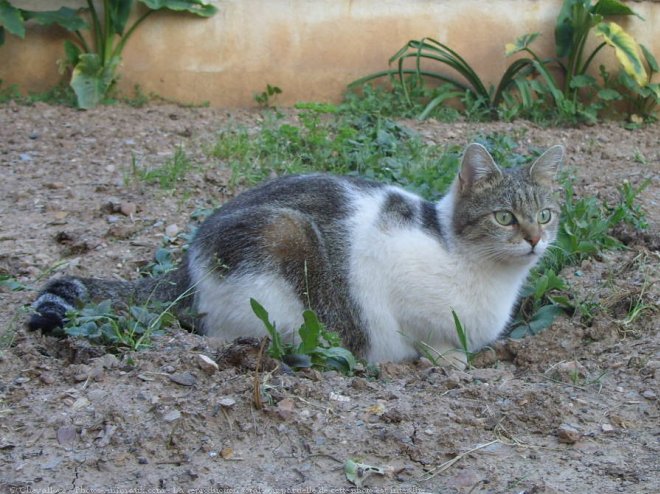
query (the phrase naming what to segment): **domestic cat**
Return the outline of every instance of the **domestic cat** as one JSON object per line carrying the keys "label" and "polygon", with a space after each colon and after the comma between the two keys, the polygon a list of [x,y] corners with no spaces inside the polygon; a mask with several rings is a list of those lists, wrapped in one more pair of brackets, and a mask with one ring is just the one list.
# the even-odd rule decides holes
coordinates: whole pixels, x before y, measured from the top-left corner
{"label": "domestic cat", "polygon": [[251,310],[251,297],[263,304],[285,338],[296,338],[305,307],[312,308],[328,329],[338,332],[346,348],[371,362],[398,361],[415,358],[422,343],[444,355],[460,346],[451,311],[456,312],[467,334],[470,352],[479,349],[496,339],[506,327],[520,289],[530,271],[556,237],[560,209],[553,194],[554,178],[565,153],[561,146],[551,147],[530,165],[513,169],[501,169],[484,147],[473,142],[464,151],[460,169],[447,194],[435,204],[397,187],[357,178],[318,174],[280,177],[241,194],[218,209],[200,227],[180,267],[160,277],[129,282],[63,277],[49,281],[37,298],[29,327],[49,331],[62,326],[67,312],[83,301],[111,299],[115,302],[142,303],[148,300],[177,301],[173,309],[198,332],[225,340],[266,334],[262,324]]}

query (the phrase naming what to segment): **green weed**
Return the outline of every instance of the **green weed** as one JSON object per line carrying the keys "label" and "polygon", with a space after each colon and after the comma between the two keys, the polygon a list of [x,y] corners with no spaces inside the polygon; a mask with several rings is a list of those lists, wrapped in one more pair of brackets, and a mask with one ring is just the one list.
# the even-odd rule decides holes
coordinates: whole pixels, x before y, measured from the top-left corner
{"label": "green weed", "polygon": [[446,148],[426,145],[410,130],[389,119],[375,115],[355,115],[330,105],[306,105],[298,116],[298,122],[290,123],[277,114],[270,114],[257,134],[251,134],[245,129],[233,129],[221,133],[214,144],[208,151],[209,155],[226,163],[232,170],[231,186],[250,185],[275,175],[316,172],[328,172],[345,175],[355,175],[398,184],[413,190],[430,199],[435,198],[449,185],[458,166],[461,149],[457,146]]}
{"label": "green weed", "polygon": [[303,323],[298,332],[301,342],[297,345],[283,342],[281,334],[277,329],[274,322],[270,321],[268,313],[265,308],[254,299],[249,300],[254,313],[263,323],[271,339],[271,343],[268,352],[271,357],[282,361],[293,369],[312,368],[323,370],[336,370],[345,374],[351,374],[355,368],[357,362],[352,353],[341,346],[341,340],[336,333],[326,330],[319,320],[314,312],[308,309],[303,312]]}
{"label": "green weed", "polygon": [[272,106],[272,99],[283,92],[279,87],[267,84],[266,89],[262,92],[254,96],[255,101],[263,108],[268,108]]}
{"label": "green weed", "polygon": [[5,288],[11,291],[18,291],[29,290],[29,287],[15,279],[12,275],[2,274],[0,277],[0,287]]}
{"label": "green weed", "polygon": [[166,304],[152,303],[145,306],[130,306],[123,310],[113,307],[112,301],[106,300],[96,304],[90,303],[78,310],[70,311],[67,315],[67,321],[63,329],[64,333],[73,337],[83,337],[97,343],[117,348],[123,347],[133,350],[139,350],[150,346],[152,337],[161,334],[165,328],[173,325],[177,319],[170,313]]}
{"label": "green weed", "polygon": [[140,181],[149,184],[157,184],[163,189],[169,190],[174,188],[193,167],[193,163],[187,155],[181,145],[175,149],[174,155],[170,158],[166,160],[164,164],[158,167],[151,168],[146,166],[140,165],[136,157],[133,155],[128,173],[124,175],[124,181],[127,185],[133,181]]}

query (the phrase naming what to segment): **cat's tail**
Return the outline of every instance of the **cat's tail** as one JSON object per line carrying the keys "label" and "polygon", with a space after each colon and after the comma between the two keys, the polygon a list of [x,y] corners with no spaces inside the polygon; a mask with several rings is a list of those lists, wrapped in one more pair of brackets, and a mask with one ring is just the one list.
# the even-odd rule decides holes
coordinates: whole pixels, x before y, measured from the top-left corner
{"label": "cat's tail", "polygon": [[110,299],[114,305],[141,305],[155,302],[172,303],[170,308],[181,320],[184,309],[189,309],[192,304],[192,296],[189,279],[184,264],[177,269],[155,278],[146,278],[134,281],[126,281],[71,277],[67,276],[53,279],[44,286],[32,306],[33,312],[28,322],[29,329],[42,331],[48,333],[64,326],[68,312],[73,310],[88,302],[98,302]]}

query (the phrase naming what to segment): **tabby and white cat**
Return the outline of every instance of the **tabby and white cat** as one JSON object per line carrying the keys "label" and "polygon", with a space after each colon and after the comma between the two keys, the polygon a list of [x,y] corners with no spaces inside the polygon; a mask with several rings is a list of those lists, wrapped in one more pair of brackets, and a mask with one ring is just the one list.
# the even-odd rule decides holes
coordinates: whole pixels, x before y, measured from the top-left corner
{"label": "tabby and white cat", "polygon": [[62,325],[67,312],[82,301],[110,299],[116,302],[138,303],[150,300],[175,301],[178,314],[202,334],[228,340],[241,336],[262,336],[266,330],[251,310],[250,297],[262,303],[283,334],[295,339],[304,308],[311,307],[330,330],[338,331],[348,349],[372,362],[399,361],[416,357],[420,344],[426,344],[443,354],[460,346],[450,310],[454,309],[466,331],[471,352],[495,340],[505,329],[524,279],[556,236],[560,210],[552,192],[555,176],[564,154],[562,146],[551,147],[531,165],[515,169],[500,169],[483,146],[471,143],[465,150],[458,175],[446,196],[434,204],[399,188],[362,179],[319,174],[279,178],[241,194],[214,213],[201,225],[185,258],[179,268],[159,278],[126,282],[68,277],[52,280],[37,297],[29,327],[49,331]]}

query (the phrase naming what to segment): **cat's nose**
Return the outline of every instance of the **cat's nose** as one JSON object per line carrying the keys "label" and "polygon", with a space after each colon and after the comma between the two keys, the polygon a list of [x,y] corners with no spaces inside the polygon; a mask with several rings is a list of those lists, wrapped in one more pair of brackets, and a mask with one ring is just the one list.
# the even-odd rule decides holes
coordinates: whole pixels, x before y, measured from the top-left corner
{"label": "cat's nose", "polygon": [[525,237],[525,240],[532,246],[530,247],[534,247],[537,245],[541,238],[540,235],[536,234],[538,235],[532,235]]}

